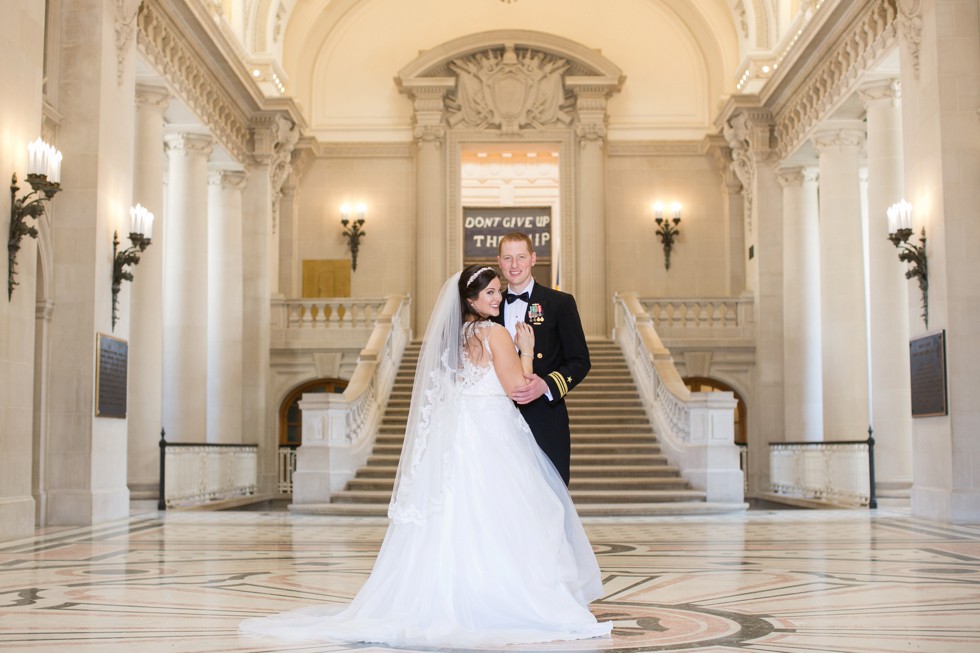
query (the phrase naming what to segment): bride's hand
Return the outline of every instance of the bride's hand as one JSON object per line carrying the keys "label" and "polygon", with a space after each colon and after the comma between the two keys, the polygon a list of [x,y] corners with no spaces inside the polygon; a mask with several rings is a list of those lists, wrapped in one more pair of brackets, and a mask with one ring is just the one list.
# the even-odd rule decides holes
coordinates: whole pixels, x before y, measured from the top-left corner
{"label": "bride's hand", "polygon": [[522,355],[533,355],[535,341],[533,329],[529,324],[522,322],[518,322],[515,326],[515,331],[514,342]]}

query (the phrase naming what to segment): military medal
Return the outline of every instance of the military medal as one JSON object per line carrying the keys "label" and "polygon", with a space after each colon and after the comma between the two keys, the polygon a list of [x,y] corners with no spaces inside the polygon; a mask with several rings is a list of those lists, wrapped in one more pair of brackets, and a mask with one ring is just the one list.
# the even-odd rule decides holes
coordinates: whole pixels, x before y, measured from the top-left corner
{"label": "military medal", "polygon": [[543,324],[543,309],[540,303],[530,304],[528,308],[528,317],[531,324]]}

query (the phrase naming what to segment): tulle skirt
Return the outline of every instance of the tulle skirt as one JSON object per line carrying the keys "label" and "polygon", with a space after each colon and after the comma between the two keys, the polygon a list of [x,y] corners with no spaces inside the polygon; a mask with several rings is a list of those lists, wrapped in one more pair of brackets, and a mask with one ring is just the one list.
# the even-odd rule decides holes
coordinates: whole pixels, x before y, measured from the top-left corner
{"label": "tulle skirt", "polygon": [[292,640],[382,643],[394,646],[487,646],[589,638],[609,634],[611,623],[597,623],[587,604],[602,595],[600,572],[589,543],[564,484],[548,458],[540,451],[514,405],[505,397],[468,397],[462,403],[446,478],[446,492],[441,510],[420,524],[391,522],[370,576],[349,606],[316,606],[242,622],[240,632]]}

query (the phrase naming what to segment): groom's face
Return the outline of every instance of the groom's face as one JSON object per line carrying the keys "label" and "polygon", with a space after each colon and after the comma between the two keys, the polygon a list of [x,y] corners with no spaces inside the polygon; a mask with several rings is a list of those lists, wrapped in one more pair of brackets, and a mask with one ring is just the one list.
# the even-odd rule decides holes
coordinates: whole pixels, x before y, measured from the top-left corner
{"label": "groom's face", "polygon": [[522,241],[505,241],[501,246],[500,252],[497,258],[499,266],[508,283],[511,290],[522,291],[530,281],[532,268],[536,261],[536,255],[530,251],[526,243]]}

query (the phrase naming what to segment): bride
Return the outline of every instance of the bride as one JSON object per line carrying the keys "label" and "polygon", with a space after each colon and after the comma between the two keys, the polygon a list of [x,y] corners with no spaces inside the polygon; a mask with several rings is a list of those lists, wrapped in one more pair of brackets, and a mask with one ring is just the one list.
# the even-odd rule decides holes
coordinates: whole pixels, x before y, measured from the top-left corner
{"label": "bride", "polygon": [[611,623],[597,623],[587,604],[603,594],[599,568],[567,490],[557,471],[539,447],[507,392],[525,383],[524,374],[530,372],[535,338],[529,325],[521,325],[513,342],[505,329],[486,320],[500,311],[500,280],[492,267],[471,266],[450,278],[442,288],[422,343],[405,437],[389,512],[390,524],[370,576],[348,607],[317,606],[242,622],[240,632],[291,639],[379,643],[395,646],[488,646],[590,638],[609,634]]}

